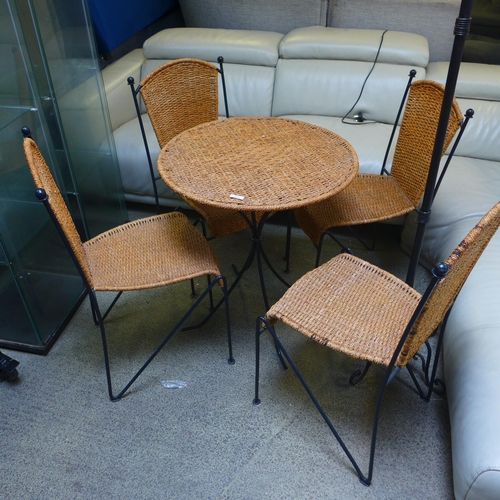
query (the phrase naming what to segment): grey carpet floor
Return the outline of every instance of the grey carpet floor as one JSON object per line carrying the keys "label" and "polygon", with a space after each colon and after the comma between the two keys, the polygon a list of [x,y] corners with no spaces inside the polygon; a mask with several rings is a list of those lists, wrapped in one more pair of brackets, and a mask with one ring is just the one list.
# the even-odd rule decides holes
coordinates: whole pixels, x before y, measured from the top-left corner
{"label": "grey carpet floor", "polygon": [[[20,362],[18,381],[0,383],[1,421],[0,498],[5,499],[378,499],[452,499],[450,435],[446,400],[434,395],[428,404],[420,401],[406,371],[392,383],[387,392],[380,425],[373,484],[369,487],[362,486],[339,446],[290,369],[283,370],[268,335],[263,336],[261,364],[261,406],[252,405],[254,382],[254,332],[256,316],[265,313],[255,265],[248,271],[230,298],[235,364],[229,366],[222,309],[201,330],[176,334],[119,403],[108,401],[99,332],[93,324],[86,299],[47,356],[5,351]],[[284,326],[277,331],[362,467],[366,471],[374,394],[383,371],[374,366],[360,386],[350,387],[347,377],[361,364],[318,345]],[[191,301],[188,282],[167,288],[124,294],[107,320],[114,382],[117,389],[147,356]],[[409,257],[399,250],[397,230],[388,227],[381,232],[376,252],[366,252],[357,241],[344,234],[355,254],[404,277]],[[232,264],[241,265],[249,248],[248,233],[239,233],[211,243],[230,282],[233,276]],[[293,228],[292,271],[287,277],[292,282],[314,265],[314,248],[300,230]],[[281,270],[285,229],[281,224],[267,224],[263,240],[271,261]],[[285,289],[271,274],[265,273],[271,303],[278,299]],[[428,273],[420,268],[416,288],[426,285]],[[165,388],[165,381],[182,381],[183,388]],[[202,318],[208,309],[204,303],[193,319]],[[338,250],[330,243],[324,259]],[[112,300],[108,294],[100,295],[102,302]]]}

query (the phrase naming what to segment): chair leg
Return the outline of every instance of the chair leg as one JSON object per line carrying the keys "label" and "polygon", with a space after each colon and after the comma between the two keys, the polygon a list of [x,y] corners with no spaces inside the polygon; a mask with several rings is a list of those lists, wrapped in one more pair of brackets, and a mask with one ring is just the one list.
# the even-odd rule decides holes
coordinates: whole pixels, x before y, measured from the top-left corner
{"label": "chair leg", "polygon": [[330,231],[331,230],[326,230],[321,234],[319,242],[316,248],[317,248],[316,260],[315,265],[316,269],[319,265],[323,242],[325,236],[327,236],[327,235],[332,239],[339,245],[341,249],[341,253],[348,253],[352,255],[352,252],[350,248],[342,244]]}
{"label": "chair leg", "polygon": [[109,397],[111,401],[116,401],[122,398],[122,397],[171,338],[181,327],[184,322],[197,307],[209,292],[222,281],[222,288],[225,298],[226,321],[229,355],[228,364],[234,364],[234,360],[232,352],[232,347],[228,299],[227,295],[227,284],[224,276],[217,276],[197,299],[160,344],[139,369],[121,391],[115,394],[112,388],[111,374],[107,341],[104,323],[104,319],[100,312],[96,296],[92,289],[89,293],[90,299],[97,318],[100,329],[103,348],[108,391]]}
{"label": "chair leg", "polygon": [[353,386],[354,386],[360,383],[364,378],[372,364],[372,363],[367,361],[363,370],[357,370],[352,373],[349,379],[349,383]]}
{"label": "chair leg", "polygon": [[265,331],[266,327],[260,328],[263,321],[263,317],[258,317],[256,325],[256,333],[255,337],[256,343],[256,353],[255,358],[256,362],[255,369],[255,390],[253,402],[254,405],[257,406],[261,404],[261,401],[259,397],[259,387],[260,365],[260,335]]}
{"label": "chair leg", "polygon": [[[427,356],[423,356],[421,353],[417,353],[415,358],[419,358],[422,362],[422,371],[424,378],[424,384],[428,391],[425,391],[419,384],[413,368],[408,363],[407,368],[416,388],[420,398],[427,402],[429,401],[433,392],[442,397],[446,392],[444,381],[436,377],[436,374],[440,356],[444,334],[448,318],[451,311],[451,306],[445,315],[439,328],[437,341],[435,349],[434,358],[431,369],[432,348],[428,342],[425,343],[427,350]],[[438,390],[437,386],[441,386]]]}
{"label": "chair leg", "polygon": [[[121,296],[123,292],[119,291],[116,295],[112,302],[102,317],[103,322],[107,316],[110,312],[118,300]],[[92,300],[90,300],[93,319],[96,326],[99,324],[95,307]]]}
{"label": "chair leg", "polygon": [[284,271],[286,274],[290,273],[290,269],[289,264],[290,264],[291,242],[291,237],[292,215],[292,211],[290,210],[288,211],[287,212],[287,229],[286,236],[285,255],[284,259],[286,262],[286,267]]}
{"label": "chair leg", "polygon": [[159,201],[159,197],[156,182],[161,178],[159,177],[153,177],[153,186],[155,201],[156,209],[158,214],[162,213],[161,212],[160,204]]}
{"label": "chair leg", "polygon": [[[199,224],[200,224],[202,231],[203,236],[208,240],[207,236],[206,223],[202,218],[198,218],[193,224],[195,227]],[[191,298],[195,298],[197,294],[196,295],[194,280],[192,279],[190,280],[191,286]],[[213,299],[212,290],[210,290],[210,309],[208,310],[212,311],[213,309]],[[207,277],[208,283],[210,283],[210,279],[208,275]]]}
{"label": "chair leg", "polygon": [[[260,343],[260,335],[269,328],[269,324],[264,317],[258,317],[256,324],[256,361],[255,384],[255,397],[253,401],[254,405],[260,405],[260,400],[258,396],[259,386],[259,377]],[[279,359],[284,369],[289,369],[286,363],[278,343],[274,340],[275,349]]]}
{"label": "chair leg", "polygon": [[[226,278],[221,276],[220,279],[222,282],[222,289],[224,297],[225,307],[226,328],[227,332],[228,350],[229,351],[228,364],[235,364],[235,361],[233,357],[232,346],[232,339],[230,322],[229,303],[229,297],[227,283]],[[213,310],[213,303],[212,308]]]}
{"label": "chair leg", "polygon": [[[91,310],[94,323],[96,326],[99,325],[99,320],[98,320],[95,308],[94,303],[92,299],[90,299]],[[90,298],[90,293],[89,296]]]}
{"label": "chair leg", "polygon": [[[214,303],[212,289],[210,288],[209,293],[209,311],[212,311],[214,308]],[[207,286],[210,287],[210,281],[210,277],[208,274],[207,276]]]}
{"label": "chair leg", "polygon": [[281,343],[276,334],[274,327],[263,317],[257,318],[256,335],[256,364],[254,405],[260,405],[261,401],[259,397],[260,345],[260,334],[267,329],[273,337],[276,344],[301,383],[332,433],[335,437],[354,468],[362,484],[366,486],[370,486],[373,475],[373,467],[380,411],[383,398],[386,388],[390,382],[399,371],[399,369],[392,370],[387,369],[377,397],[373,420],[368,473],[365,477],[360,468],[330,420],[314,395],[300,372]]}
{"label": "chair leg", "polygon": [[356,238],[365,248],[367,250],[371,252],[375,250],[375,248],[377,233],[378,224],[376,221],[373,225],[372,237],[372,241],[370,245],[363,240],[358,233],[352,226],[348,226],[350,230]]}

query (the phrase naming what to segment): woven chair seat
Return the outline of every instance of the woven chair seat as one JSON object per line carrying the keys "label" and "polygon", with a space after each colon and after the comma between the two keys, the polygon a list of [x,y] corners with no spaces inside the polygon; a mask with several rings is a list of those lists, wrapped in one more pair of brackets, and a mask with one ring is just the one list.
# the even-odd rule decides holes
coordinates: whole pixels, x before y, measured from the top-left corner
{"label": "woven chair seat", "polygon": [[272,322],[279,320],[319,343],[356,358],[384,365],[388,365],[404,330],[417,306],[421,298],[421,294],[391,274],[352,255],[340,254],[321,266],[311,271],[298,280],[268,312],[265,316]]}
{"label": "woven chair seat", "polygon": [[178,212],[145,218],[125,224],[103,233],[83,244],[86,259],[89,266],[93,286],[96,291],[119,291],[143,289],[162,286],[205,275],[221,275],[214,255],[205,238],[189,221],[186,216]]}
{"label": "woven chair seat", "polygon": [[358,174],[346,188],[335,196],[321,202],[295,210],[295,216],[298,223],[305,233],[317,246],[322,233],[333,226],[345,226],[375,222],[387,219],[387,214],[391,214],[393,217],[406,214],[415,208],[413,202],[407,195],[393,176],[370,174]]}

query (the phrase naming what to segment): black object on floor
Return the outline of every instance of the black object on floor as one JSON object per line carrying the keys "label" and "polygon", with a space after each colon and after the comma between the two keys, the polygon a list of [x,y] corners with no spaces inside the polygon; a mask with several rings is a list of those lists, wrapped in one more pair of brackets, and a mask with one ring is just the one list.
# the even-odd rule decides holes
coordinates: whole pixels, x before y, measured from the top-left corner
{"label": "black object on floor", "polygon": [[18,375],[17,367],[20,363],[1,352],[0,353],[0,381],[6,380],[9,381],[13,381],[17,379]]}

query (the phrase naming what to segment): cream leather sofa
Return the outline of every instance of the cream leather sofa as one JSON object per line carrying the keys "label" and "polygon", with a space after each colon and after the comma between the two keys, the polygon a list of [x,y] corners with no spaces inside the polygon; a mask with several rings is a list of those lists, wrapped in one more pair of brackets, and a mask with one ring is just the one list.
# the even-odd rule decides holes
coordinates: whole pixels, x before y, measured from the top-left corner
{"label": "cream leather sofa", "polygon": [[[285,116],[304,119],[331,129],[347,138],[356,148],[360,161],[360,170],[368,172],[379,172],[396,114],[411,70],[417,69],[417,79],[425,77],[429,56],[427,40],[419,35],[392,31],[335,29],[316,26],[296,29],[286,35],[270,32],[197,28],[176,28],[162,31],[146,41],[142,50],[136,50],[104,71],[104,75],[117,152],[126,198],[130,201],[153,203],[153,194],[138,122],[129,89],[125,82],[128,75],[133,76],[137,83],[161,63],[180,57],[196,57],[216,63],[218,55],[223,55],[230,116],[259,115]],[[181,200],[165,186],[159,185],[161,201],[163,205],[178,206]],[[147,115],[143,116],[153,159],[157,155],[159,148]],[[351,118],[361,111],[366,119],[362,125]],[[373,67],[359,101],[362,85]],[[382,46],[375,66],[374,62],[381,42]],[[219,115],[224,112],[221,98]]]}
{"label": "cream leather sofa", "polygon": [[[500,498],[500,387],[499,381],[500,339],[500,234],[496,234],[465,284],[450,315],[444,342],[444,366],[452,436],[452,453],[455,493],[457,499],[479,500]],[[462,63],[456,94],[461,109],[473,108],[475,113],[451,163],[434,203],[430,222],[427,229],[421,260],[427,266],[444,258],[453,250],[455,243],[475,225],[484,213],[500,199],[500,66],[470,63]],[[430,63],[427,68],[427,77],[445,83],[447,63]],[[408,217],[403,235],[403,248],[409,248],[413,232],[412,221]]]}
{"label": "cream leather sofa", "polygon": [[[318,124],[339,133],[351,142],[359,155],[361,172],[379,172],[397,109],[411,69],[417,69],[417,78],[430,78],[445,82],[447,63],[429,62],[428,40],[419,35],[394,31],[347,29],[315,26],[295,29],[284,35],[268,31],[180,28],[165,30],[150,38],[141,50],[135,50],[104,70],[103,74],[124,188],[127,200],[152,203],[152,190],[140,132],[126,79],[132,75],[137,82],[164,61],[181,57],[196,57],[214,62],[220,55],[224,56],[230,115],[265,115],[293,117]],[[453,467],[456,499],[500,499],[500,385],[497,381],[500,371],[496,363],[500,356],[500,258],[500,233],[493,240],[466,284],[449,319],[444,348],[444,362],[452,431]],[[482,215],[500,198],[500,67],[463,63],[457,90],[462,111],[472,107],[475,112],[435,201],[421,260],[429,266],[444,258]],[[415,227],[413,215],[404,221],[402,246],[408,250]],[[159,185],[162,204],[176,206],[181,202],[167,187]],[[149,122],[145,116],[149,142],[155,158],[158,146]],[[363,112],[366,121],[358,124],[350,117]],[[379,58],[374,62],[383,35]]]}

